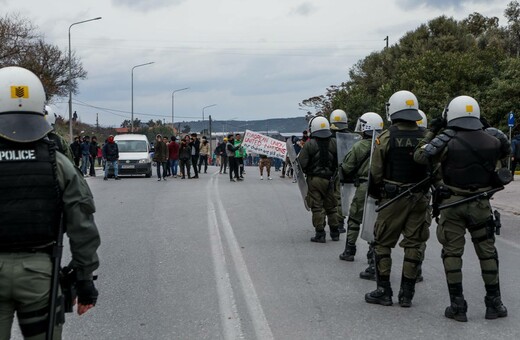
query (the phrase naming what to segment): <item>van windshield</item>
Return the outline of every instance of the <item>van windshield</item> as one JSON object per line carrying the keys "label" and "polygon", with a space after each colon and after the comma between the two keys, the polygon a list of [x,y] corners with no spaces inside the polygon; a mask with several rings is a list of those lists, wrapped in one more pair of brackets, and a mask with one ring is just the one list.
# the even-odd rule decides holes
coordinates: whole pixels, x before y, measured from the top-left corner
{"label": "van windshield", "polygon": [[147,144],[145,141],[133,140],[120,140],[118,141],[117,141],[119,152],[147,152]]}

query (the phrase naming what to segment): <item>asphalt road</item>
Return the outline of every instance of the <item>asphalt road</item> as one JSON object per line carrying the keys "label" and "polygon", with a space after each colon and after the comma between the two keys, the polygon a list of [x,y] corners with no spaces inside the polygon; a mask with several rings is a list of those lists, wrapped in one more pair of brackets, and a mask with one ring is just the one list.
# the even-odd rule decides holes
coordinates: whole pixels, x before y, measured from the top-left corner
{"label": "asphalt road", "polygon": [[[509,311],[509,317],[492,321],[485,320],[484,288],[477,259],[470,240],[467,244],[463,271],[465,295],[469,306],[467,324],[445,319],[443,312],[449,301],[435,228],[433,224],[423,269],[425,282],[417,284],[412,308],[399,308],[394,295],[394,307],[383,307],[365,303],[363,294],[375,288],[375,282],[358,279],[358,275],[366,266],[366,244],[359,239],[357,260],[349,264],[337,259],[344,246],[344,233],[340,242],[331,242],[329,236],[325,245],[308,242],[314,232],[311,226],[311,215],[304,208],[297,186],[275,172],[272,181],[260,180],[257,168],[247,168],[246,181],[232,184],[227,175],[219,175],[211,166],[209,172],[193,180],[170,179],[166,182],[142,178],[103,181],[101,176],[86,179],[94,194],[97,207],[95,218],[102,237],[98,286],[100,295],[97,306],[82,317],[68,314],[63,339],[399,339],[520,339],[520,268],[517,261],[520,256],[518,209],[509,201],[520,193],[520,186],[514,182],[508,195],[497,195],[494,201],[508,203],[503,211],[503,229],[496,242],[500,256],[501,284],[503,300]],[[396,296],[401,276],[402,249],[396,248],[393,253],[394,265],[391,278]]]}

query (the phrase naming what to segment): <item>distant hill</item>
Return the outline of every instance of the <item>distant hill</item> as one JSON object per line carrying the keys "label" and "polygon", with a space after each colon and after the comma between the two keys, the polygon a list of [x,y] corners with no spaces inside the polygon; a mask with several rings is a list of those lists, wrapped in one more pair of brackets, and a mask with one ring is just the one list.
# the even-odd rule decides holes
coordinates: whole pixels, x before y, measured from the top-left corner
{"label": "distant hill", "polygon": [[[281,133],[301,132],[307,128],[307,123],[304,117],[282,118],[278,118],[262,120],[252,120],[248,121],[242,120],[223,120],[212,121],[212,132],[233,132],[244,131],[247,129],[255,131],[277,131]],[[191,132],[195,132],[199,133],[205,129],[208,129],[209,123],[206,119],[204,123],[200,120],[196,121],[190,121],[176,122],[175,125],[181,131],[183,131],[186,125],[190,127]]]}

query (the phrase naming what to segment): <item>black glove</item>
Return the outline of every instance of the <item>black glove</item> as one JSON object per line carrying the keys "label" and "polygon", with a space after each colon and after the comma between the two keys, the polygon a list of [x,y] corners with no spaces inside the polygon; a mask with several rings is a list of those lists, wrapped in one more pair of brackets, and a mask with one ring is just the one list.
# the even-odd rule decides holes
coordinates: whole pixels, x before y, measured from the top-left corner
{"label": "black glove", "polygon": [[447,121],[443,118],[434,118],[429,124],[429,130],[435,134],[436,134],[442,129],[446,127],[447,123]]}
{"label": "black glove", "polygon": [[76,285],[76,289],[78,298],[78,303],[84,305],[91,305],[89,304],[95,305],[97,301],[98,294],[98,290],[95,288],[93,280],[80,280],[82,281],[77,281]]}

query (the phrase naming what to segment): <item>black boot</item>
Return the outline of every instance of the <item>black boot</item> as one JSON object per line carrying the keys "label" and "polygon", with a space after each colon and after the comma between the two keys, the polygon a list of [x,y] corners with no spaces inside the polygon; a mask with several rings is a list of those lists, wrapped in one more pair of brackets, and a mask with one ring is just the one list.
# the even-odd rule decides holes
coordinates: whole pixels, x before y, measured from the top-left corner
{"label": "black boot", "polygon": [[495,285],[486,285],[486,289],[487,293],[485,299],[486,310],[485,317],[487,319],[496,319],[500,317],[507,317],[507,308],[503,304],[501,300],[500,290],[498,284]]}
{"label": "black boot", "polygon": [[410,279],[403,276],[402,277],[400,290],[398,295],[399,305],[406,308],[411,307],[412,303],[413,295],[414,297],[416,279]]}
{"label": "black boot", "polygon": [[339,255],[339,259],[344,261],[348,261],[350,262],[354,261],[354,257],[356,253],[356,246],[357,245],[348,243],[348,241],[347,239],[345,249],[343,253]]}
{"label": "black boot", "polygon": [[310,239],[311,242],[322,243],[326,243],[326,232],[324,231],[316,231],[316,235]]}
{"label": "black boot", "polygon": [[362,279],[374,281],[376,280],[375,271],[375,269],[373,263],[371,263],[364,271],[359,273],[360,278]]}
{"label": "black boot", "polygon": [[445,316],[448,318],[453,319],[460,322],[467,322],[467,314],[466,316],[467,308],[467,302],[465,301],[463,296],[450,296],[451,304],[450,306],[446,308],[445,312]]}
{"label": "black boot", "polygon": [[330,236],[333,242],[334,241],[339,241],[340,237],[340,233],[337,227],[335,228],[330,228]]}
{"label": "black boot", "polygon": [[340,224],[338,229],[339,233],[346,233],[346,230],[344,226],[344,221],[343,218],[340,222]]}
{"label": "black boot", "polygon": [[467,322],[467,303],[464,299],[462,292],[462,283],[457,283],[455,284],[448,284],[449,291],[450,295],[450,300],[451,304],[446,308],[445,313],[445,317],[461,322]]}
{"label": "black boot", "polygon": [[379,282],[378,283],[377,289],[365,295],[365,300],[367,303],[383,305],[384,306],[389,306],[393,305],[392,298],[393,293],[391,287],[390,282],[386,280]]}
{"label": "black boot", "polygon": [[486,296],[485,299],[486,311],[485,315],[485,319],[496,319],[502,317],[507,317],[507,309],[503,304],[500,296]]}

